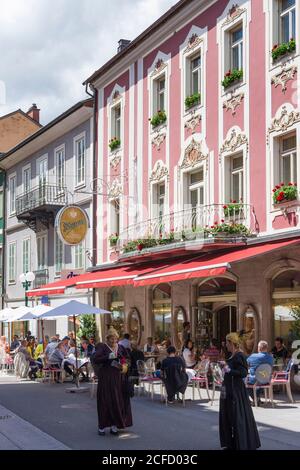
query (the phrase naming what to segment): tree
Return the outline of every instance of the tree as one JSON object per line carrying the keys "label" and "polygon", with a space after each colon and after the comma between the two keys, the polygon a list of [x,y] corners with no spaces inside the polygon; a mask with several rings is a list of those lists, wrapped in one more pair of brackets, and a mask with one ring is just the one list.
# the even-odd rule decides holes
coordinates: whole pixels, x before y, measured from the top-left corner
{"label": "tree", "polygon": [[300,305],[298,305],[292,307],[292,316],[294,317],[295,321],[293,321],[291,326],[290,331],[292,336],[292,340],[296,339],[300,339]]}
{"label": "tree", "polygon": [[96,323],[95,316],[93,315],[82,315],[79,317],[80,323],[80,327],[78,333],[79,337],[84,336],[88,337],[92,336],[96,337]]}

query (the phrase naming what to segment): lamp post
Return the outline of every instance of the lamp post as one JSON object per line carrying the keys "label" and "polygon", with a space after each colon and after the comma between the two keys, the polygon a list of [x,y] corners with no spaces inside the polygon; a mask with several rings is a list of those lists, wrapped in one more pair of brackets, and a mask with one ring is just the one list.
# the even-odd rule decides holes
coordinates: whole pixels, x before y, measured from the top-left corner
{"label": "lamp post", "polygon": [[26,274],[24,273],[21,274],[19,278],[19,279],[23,286],[25,290],[25,306],[28,306],[28,298],[26,295],[26,293],[31,285],[31,284],[35,279],[35,274],[32,272],[27,272]]}

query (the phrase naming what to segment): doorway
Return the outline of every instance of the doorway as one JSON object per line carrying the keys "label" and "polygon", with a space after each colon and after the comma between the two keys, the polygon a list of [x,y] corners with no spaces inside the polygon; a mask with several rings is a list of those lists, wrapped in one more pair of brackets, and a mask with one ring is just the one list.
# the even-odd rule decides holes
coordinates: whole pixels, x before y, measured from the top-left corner
{"label": "doorway", "polygon": [[237,310],[235,306],[228,305],[215,312],[216,318],[216,333],[218,342],[220,345],[222,341],[225,341],[226,335],[232,332],[236,332],[237,328]]}

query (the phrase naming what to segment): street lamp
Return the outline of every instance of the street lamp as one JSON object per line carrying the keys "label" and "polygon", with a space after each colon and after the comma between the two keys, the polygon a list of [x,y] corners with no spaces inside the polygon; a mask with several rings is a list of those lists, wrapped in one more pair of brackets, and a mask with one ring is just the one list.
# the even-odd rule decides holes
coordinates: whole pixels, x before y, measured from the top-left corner
{"label": "street lamp", "polygon": [[25,306],[28,306],[28,299],[26,295],[27,290],[28,290],[31,285],[31,284],[35,279],[35,274],[32,272],[27,272],[26,274],[24,273],[21,274],[19,278],[19,279],[23,286],[25,290]]}

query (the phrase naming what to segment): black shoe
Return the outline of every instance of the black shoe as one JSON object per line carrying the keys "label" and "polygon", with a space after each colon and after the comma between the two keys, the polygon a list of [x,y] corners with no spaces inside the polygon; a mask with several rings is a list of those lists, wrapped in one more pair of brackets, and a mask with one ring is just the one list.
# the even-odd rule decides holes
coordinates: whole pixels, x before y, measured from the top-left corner
{"label": "black shoe", "polygon": [[98,435],[101,436],[105,436],[105,431],[103,431],[99,429],[98,430]]}

